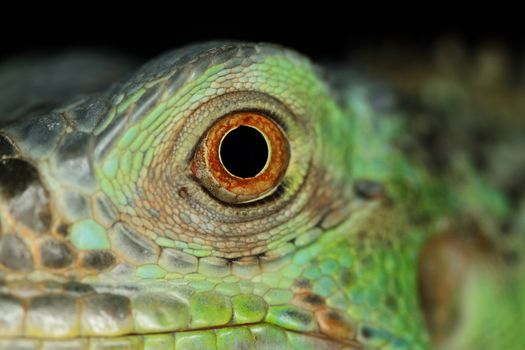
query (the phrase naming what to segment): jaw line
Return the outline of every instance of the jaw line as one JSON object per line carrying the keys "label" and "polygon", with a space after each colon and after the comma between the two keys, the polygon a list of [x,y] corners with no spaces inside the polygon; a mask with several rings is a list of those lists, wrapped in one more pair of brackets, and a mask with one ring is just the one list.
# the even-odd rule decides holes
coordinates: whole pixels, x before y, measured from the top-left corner
{"label": "jaw line", "polygon": [[144,337],[162,335],[174,335],[188,333],[195,333],[225,329],[245,328],[247,327],[265,325],[276,328],[287,333],[295,334],[307,337],[320,343],[323,343],[331,349],[359,350],[363,348],[363,344],[356,339],[346,340],[338,339],[319,333],[311,333],[303,332],[287,329],[277,325],[265,322],[251,323],[198,328],[173,331],[165,331],[142,333],[132,333],[110,336],[97,335],[97,336],[62,337],[36,337],[0,336],[0,342],[10,341],[14,342],[19,341],[61,342],[78,340],[99,339],[105,339],[109,340],[114,339],[134,337]]}

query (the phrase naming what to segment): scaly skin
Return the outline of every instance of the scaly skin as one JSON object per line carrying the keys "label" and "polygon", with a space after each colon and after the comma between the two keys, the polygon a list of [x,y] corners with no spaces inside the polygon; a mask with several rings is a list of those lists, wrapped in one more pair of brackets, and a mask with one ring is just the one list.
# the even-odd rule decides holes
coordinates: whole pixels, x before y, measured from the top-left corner
{"label": "scaly skin", "polygon": [[[8,92],[0,109],[0,189],[0,279],[0,349],[426,349],[431,341],[417,297],[418,254],[428,238],[443,231],[443,222],[454,210],[455,201],[465,193],[437,178],[394,145],[407,128],[402,110],[377,108],[366,96],[372,87],[365,80],[348,83],[341,91],[344,103],[340,105],[306,58],[288,50],[265,44],[211,43],[191,46],[162,56],[112,86],[119,74],[103,76],[94,83],[88,77],[120,67],[124,72],[128,62],[98,63],[84,69],[71,63],[67,76],[79,81],[70,92],[67,81],[50,81],[47,94],[60,99],[45,98],[44,104],[34,102],[42,87],[14,74],[0,82],[0,86],[10,86],[15,80],[29,90],[25,96]],[[191,161],[197,144],[212,124],[221,117],[238,110],[262,110],[280,123],[290,143],[290,161],[280,187],[271,197],[245,204],[226,204],[202,187],[191,171]],[[489,188],[476,188],[473,195],[484,194],[490,203],[497,203],[501,195]],[[470,293],[482,303],[501,291],[488,288],[485,295]],[[504,295],[502,304],[512,308],[514,300]],[[48,66],[61,65],[61,60],[48,62]],[[525,286],[512,289],[520,296]]]}

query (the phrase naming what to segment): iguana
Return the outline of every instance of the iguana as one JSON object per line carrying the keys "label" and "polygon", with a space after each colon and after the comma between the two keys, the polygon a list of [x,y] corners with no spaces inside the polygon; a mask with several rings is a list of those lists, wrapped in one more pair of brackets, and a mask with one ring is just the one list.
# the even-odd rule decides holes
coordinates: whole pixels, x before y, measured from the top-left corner
{"label": "iguana", "polygon": [[167,53],[138,68],[127,58],[85,51],[4,62],[0,69],[0,349],[428,349],[525,349],[525,288],[524,265],[525,198],[523,194],[525,109],[523,79],[501,78],[499,55],[489,51],[478,60],[463,58],[455,45],[440,49],[433,62],[417,55],[398,62],[386,53],[356,55],[353,60],[320,68],[298,53],[275,45],[231,42],[211,42],[188,46]]}

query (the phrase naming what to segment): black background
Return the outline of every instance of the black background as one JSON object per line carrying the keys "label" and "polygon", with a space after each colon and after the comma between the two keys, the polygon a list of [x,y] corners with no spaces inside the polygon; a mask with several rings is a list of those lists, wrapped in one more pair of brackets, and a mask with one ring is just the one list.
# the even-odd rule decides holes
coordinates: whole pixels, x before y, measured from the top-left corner
{"label": "black background", "polygon": [[232,3],[216,2],[212,5],[202,2],[191,4],[186,0],[184,8],[177,2],[159,4],[143,2],[121,4],[122,8],[109,10],[110,3],[75,3],[75,8],[67,8],[67,3],[51,9],[47,4],[40,9],[28,4],[22,4],[22,10],[4,11],[0,27],[1,32],[0,59],[21,53],[40,51],[54,51],[76,47],[90,47],[110,49],[132,54],[142,59],[147,59],[169,49],[193,42],[217,39],[229,39],[273,42],[294,48],[316,59],[345,59],[354,49],[389,45],[406,46],[424,50],[430,48],[438,39],[452,37],[457,38],[469,48],[475,48],[487,42],[500,44],[516,55],[522,55],[525,49],[524,20],[517,18],[522,11],[517,8],[498,8],[492,3],[483,8],[480,3],[459,11],[460,3],[447,4],[442,2],[409,6],[402,8],[397,4],[387,8],[382,3],[371,3],[364,8],[353,3],[342,3],[337,5],[326,3],[304,3],[300,4],[259,2]]}

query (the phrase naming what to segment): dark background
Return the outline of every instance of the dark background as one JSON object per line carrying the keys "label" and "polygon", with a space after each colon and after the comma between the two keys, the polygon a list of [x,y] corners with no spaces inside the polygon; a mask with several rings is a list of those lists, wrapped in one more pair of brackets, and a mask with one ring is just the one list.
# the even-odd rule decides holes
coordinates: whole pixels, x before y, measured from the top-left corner
{"label": "dark background", "polygon": [[[68,9],[66,4],[51,10],[47,5],[42,9],[23,4],[25,14],[5,12],[1,27],[0,58],[28,52],[41,51],[54,51],[76,47],[91,47],[109,49],[132,54],[142,59],[147,59],[169,49],[193,42],[220,39],[275,42],[295,49],[315,59],[343,59],[354,50],[364,47],[373,48],[388,45],[400,46],[426,50],[443,38],[457,38],[468,48],[475,48],[485,43],[496,43],[507,48],[514,54],[522,55],[525,50],[525,33],[522,19],[516,18],[522,11],[510,7],[500,10],[493,4],[484,9],[481,4],[459,11],[460,4],[425,4],[426,8],[417,9],[414,4],[407,8],[387,7],[380,3],[370,3],[368,8],[357,7],[354,2],[337,6],[327,3],[298,4],[291,10],[283,12],[286,3],[248,2],[239,4],[216,2],[214,6],[196,1],[194,8],[180,7],[180,3],[122,3],[128,12],[117,9],[108,10],[108,4],[98,4],[89,2]],[[31,16],[26,15],[30,9]]]}

